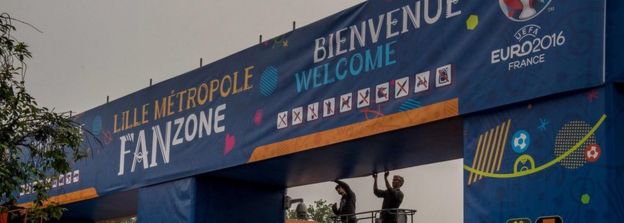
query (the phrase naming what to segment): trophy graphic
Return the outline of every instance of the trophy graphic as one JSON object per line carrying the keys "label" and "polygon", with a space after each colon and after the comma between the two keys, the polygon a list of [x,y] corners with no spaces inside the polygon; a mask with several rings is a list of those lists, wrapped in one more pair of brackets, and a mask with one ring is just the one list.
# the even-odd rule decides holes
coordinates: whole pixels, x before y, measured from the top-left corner
{"label": "trophy graphic", "polygon": [[503,12],[511,19],[515,21],[525,21],[534,17],[538,14],[540,10],[547,6],[550,2],[550,0],[546,1],[547,0],[499,0],[499,3]]}
{"label": "trophy graphic", "polygon": [[531,4],[533,0],[520,0],[520,1],[522,5],[522,10],[519,16],[519,19],[527,19],[533,17],[537,12],[532,6]]}

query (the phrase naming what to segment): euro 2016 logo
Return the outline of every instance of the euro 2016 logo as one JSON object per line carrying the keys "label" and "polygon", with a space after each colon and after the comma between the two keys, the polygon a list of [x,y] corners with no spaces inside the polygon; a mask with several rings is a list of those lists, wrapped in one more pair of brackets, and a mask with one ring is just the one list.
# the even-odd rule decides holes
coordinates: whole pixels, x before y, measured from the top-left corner
{"label": "euro 2016 logo", "polygon": [[520,22],[527,21],[535,17],[545,10],[552,0],[499,0],[499,4],[504,14],[510,19],[514,21]]}

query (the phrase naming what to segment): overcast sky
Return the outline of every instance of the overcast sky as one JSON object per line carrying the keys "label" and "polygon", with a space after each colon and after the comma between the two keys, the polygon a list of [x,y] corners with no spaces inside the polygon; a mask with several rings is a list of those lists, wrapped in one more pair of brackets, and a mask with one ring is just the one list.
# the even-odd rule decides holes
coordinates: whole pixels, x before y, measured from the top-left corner
{"label": "overcast sky", "polygon": [[19,30],[15,34],[30,45],[34,57],[29,63],[27,82],[28,89],[41,105],[55,108],[59,111],[71,110],[81,112],[104,103],[108,94],[112,100],[147,87],[150,77],[157,83],[199,67],[199,58],[204,58],[204,63],[215,61],[258,43],[258,37],[261,33],[266,40],[292,30],[292,20],[300,27],[362,2],[362,0],[265,0],[259,1],[241,0],[181,1],[143,0],[117,0],[95,1],[65,0],[46,1],[24,0],[1,0],[1,11],[8,12],[14,17],[28,22],[40,29],[43,33],[17,23]]}
{"label": "overcast sky", "polygon": [[[44,33],[17,23],[16,37],[28,43],[34,58],[28,62],[27,85],[29,91],[41,105],[60,111],[82,112],[104,103],[107,95],[113,100],[148,86],[150,77],[156,83],[176,76],[199,67],[199,58],[203,58],[204,64],[223,58],[258,43],[258,37],[261,33],[266,40],[291,30],[293,20],[300,27],[362,2],[362,0],[212,0],[208,1],[190,0],[181,1],[145,0],[109,0],[91,1],[69,0],[0,0],[0,11],[9,13],[14,17],[32,24]],[[404,208],[418,209],[416,222],[463,222],[462,159],[394,172],[406,176]],[[289,189],[289,194],[294,198],[303,197],[308,203],[321,198],[334,202],[339,201],[332,182]],[[381,208],[381,200],[372,196],[372,178],[347,179],[358,195],[358,212]]]}

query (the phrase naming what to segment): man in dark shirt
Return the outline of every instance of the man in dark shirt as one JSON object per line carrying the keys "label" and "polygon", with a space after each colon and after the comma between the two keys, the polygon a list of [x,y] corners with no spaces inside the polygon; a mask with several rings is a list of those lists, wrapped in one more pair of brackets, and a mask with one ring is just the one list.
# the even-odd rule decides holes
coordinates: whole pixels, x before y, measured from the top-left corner
{"label": "man in dark shirt", "polygon": [[335,188],[337,192],[341,195],[341,199],[339,207],[337,207],[336,203],[333,204],[332,209],[335,215],[340,216],[341,223],[356,223],[357,221],[355,216],[356,202],[356,196],[349,186],[349,185],[339,180],[334,180],[338,184]]}
{"label": "man in dark shirt", "polygon": [[[387,170],[384,175],[385,183],[387,190],[379,190],[377,186],[377,174],[375,173],[372,175],[374,179],[374,194],[378,197],[383,198],[382,209],[395,209],[399,207],[403,200],[404,196],[400,189],[404,182],[403,176],[395,175],[392,181],[392,186],[388,181],[389,172]],[[397,223],[397,210],[392,210],[390,211],[382,211],[380,217],[383,223]]]}

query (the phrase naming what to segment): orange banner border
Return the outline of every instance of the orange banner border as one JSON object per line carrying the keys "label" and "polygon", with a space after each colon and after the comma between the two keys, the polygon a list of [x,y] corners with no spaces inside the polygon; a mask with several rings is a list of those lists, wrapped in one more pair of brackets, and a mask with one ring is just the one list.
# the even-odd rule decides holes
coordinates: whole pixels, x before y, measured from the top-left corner
{"label": "orange banner border", "polygon": [[459,115],[458,101],[457,97],[449,100],[440,102],[415,109],[384,116],[345,126],[319,132],[258,147],[253,151],[248,163],[260,161],[317,148],[343,142],[387,132],[423,124],[448,118],[454,117]]}
{"label": "orange banner border", "polygon": [[[97,190],[93,187],[89,187],[89,188],[72,192],[54,196],[50,197],[43,205],[53,204],[52,203],[61,205],[90,199],[98,197]],[[24,208],[30,208],[34,206],[34,202],[28,202],[18,205]]]}

